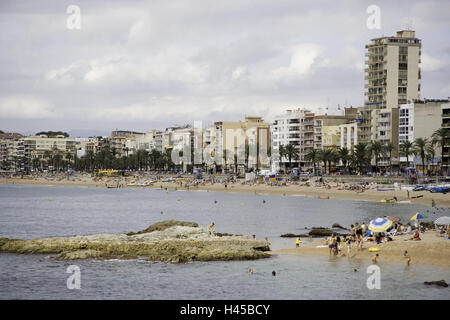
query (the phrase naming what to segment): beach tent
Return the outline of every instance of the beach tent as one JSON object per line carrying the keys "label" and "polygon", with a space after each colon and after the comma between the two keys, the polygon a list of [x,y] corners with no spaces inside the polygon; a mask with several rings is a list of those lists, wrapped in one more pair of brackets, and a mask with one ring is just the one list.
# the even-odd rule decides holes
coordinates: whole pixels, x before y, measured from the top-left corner
{"label": "beach tent", "polygon": [[450,217],[448,216],[444,216],[442,217],[441,217],[437,219],[436,219],[434,223],[437,225],[450,225]]}

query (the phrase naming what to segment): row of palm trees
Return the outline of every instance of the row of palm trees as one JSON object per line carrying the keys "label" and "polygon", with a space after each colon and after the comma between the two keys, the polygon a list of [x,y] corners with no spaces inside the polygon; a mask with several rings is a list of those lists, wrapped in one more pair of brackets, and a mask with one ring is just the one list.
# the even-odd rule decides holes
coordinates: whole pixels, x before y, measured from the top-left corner
{"label": "row of palm trees", "polygon": [[[304,160],[312,163],[315,173],[317,168],[322,162],[326,172],[327,167],[330,174],[332,165],[338,166],[342,166],[344,173],[351,173],[355,167],[360,173],[371,171],[372,163],[372,159],[375,165],[375,172],[379,172],[379,162],[388,159],[390,170],[392,173],[392,162],[393,156],[396,152],[396,147],[391,143],[384,144],[379,141],[374,141],[370,143],[359,143],[354,146],[353,150],[349,150],[345,147],[336,149],[332,148],[320,149],[313,149],[306,155]],[[413,142],[405,141],[400,144],[398,150],[400,155],[406,157],[406,166],[409,167],[411,156],[420,156],[422,167],[422,171],[425,175],[426,163],[430,161],[433,165],[438,145],[444,154],[444,147],[450,138],[450,133],[447,128],[442,128],[435,131],[431,138],[418,138]],[[299,153],[293,144],[279,146],[279,151],[280,159],[287,158],[290,167],[292,168],[292,160],[299,160]]]}

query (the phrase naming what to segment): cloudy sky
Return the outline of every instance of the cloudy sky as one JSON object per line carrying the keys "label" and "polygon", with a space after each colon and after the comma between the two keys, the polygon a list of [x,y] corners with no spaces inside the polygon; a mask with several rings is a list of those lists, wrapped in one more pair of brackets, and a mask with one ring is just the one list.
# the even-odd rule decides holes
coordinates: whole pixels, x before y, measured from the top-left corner
{"label": "cloudy sky", "polygon": [[[364,46],[374,37],[393,35],[399,30],[410,28],[422,39],[422,98],[447,98],[450,94],[450,1],[364,1],[232,0],[220,1],[192,0],[108,1],[100,0],[78,1],[15,1],[1,0],[0,8],[0,130],[31,134],[43,130],[66,130],[76,135],[107,134],[115,128],[142,131],[202,120],[204,124],[222,120],[240,120],[246,115],[260,115],[270,121],[275,115],[288,108],[306,107],[320,113],[328,106],[331,113],[340,105],[362,106],[364,101]],[[368,5],[379,5],[381,17],[381,29],[369,29],[366,22],[371,14],[366,12]],[[81,29],[68,29],[67,20],[73,21],[66,9],[71,5],[79,6],[81,14]]]}

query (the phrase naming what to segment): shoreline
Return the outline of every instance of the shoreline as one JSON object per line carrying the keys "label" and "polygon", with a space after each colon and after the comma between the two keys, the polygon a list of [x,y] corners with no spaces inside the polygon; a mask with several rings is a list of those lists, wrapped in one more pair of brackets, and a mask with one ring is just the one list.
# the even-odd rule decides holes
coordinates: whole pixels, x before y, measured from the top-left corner
{"label": "shoreline", "polygon": [[[333,183],[328,184],[328,187],[309,186],[298,184],[283,186],[272,186],[264,184],[256,184],[252,185],[237,183],[229,183],[226,188],[222,183],[192,186],[186,187],[174,182],[156,182],[147,186],[128,186],[121,181],[121,188],[141,189],[144,188],[170,190],[199,191],[226,192],[288,196],[301,196],[321,198],[324,201],[331,199],[343,199],[361,201],[372,201],[379,202],[385,199],[391,199],[395,197],[400,201],[410,201],[411,204],[417,204],[431,207],[433,199],[437,207],[450,207],[450,195],[439,193],[432,193],[428,191],[409,191],[410,199],[406,190],[400,190],[378,191],[374,188],[359,192],[352,190],[339,189],[339,184]],[[42,178],[27,179],[13,178],[0,178],[0,184],[32,185],[55,186],[77,186],[107,188],[109,183],[113,189],[117,183],[112,180],[105,180],[95,181],[90,178],[82,178],[74,181],[70,180],[49,180]],[[387,205],[402,204],[400,203],[389,203]]]}
{"label": "shoreline", "polygon": [[[450,240],[444,240],[444,237],[439,237],[436,231],[428,231],[420,235],[422,240],[419,241],[409,240],[412,235],[394,236],[392,241],[385,243],[378,244],[370,242],[365,242],[361,251],[352,246],[350,258],[347,255],[347,249],[345,244],[341,253],[336,257],[339,259],[360,259],[369,261],[378,253],[377,262],[393,262],[406,264],[406,258],[402,255],[406,249],[411,257],[410,265],[426,265],[446,267],[450,268]],[[293,248],[279,249],[269,253],[273,255],[282,254],[330,256],[328,247],[316,247],[319,245],[325,245],[325,239],[321,239],[304,245],[298,248]],[[369,252],[368,248],[380,248],[378,252]]]}

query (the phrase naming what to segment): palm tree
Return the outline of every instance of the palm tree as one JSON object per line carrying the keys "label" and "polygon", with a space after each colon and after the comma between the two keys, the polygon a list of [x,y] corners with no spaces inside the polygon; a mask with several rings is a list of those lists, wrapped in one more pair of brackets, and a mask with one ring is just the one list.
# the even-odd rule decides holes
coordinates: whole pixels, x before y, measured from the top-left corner
{"label": "palm tree", "polygon": [[378,173],[378,162],[380,157],[383,153],[384,149],[383,148],[383,144],[379,141],[374,141],[370,143],[369,149],[375,158],[376,173]]}
{"label": "palm tree", "polygon": [[[279,148],[279,162],[282,162],[284,157],[286,156],[286,152],[285,147],[284,145],[280,145]],[[286,172],[286,167],[287,166],[284,166],[285,168],[284,168]]]}
{"label": "palm tree", "polygon": [[425,150],[427,155],[427,159],[429,157],[431,161],[431,165],[433,166],[434,164],[434,160],[436,152],[435,148],[437,143],[437,139],[436,138],[432,138],[427,146]]}
{"label": "palm tree", "polygon": [[[368,161],[368,156],[367,158],[368,150],[368,145],[365,143],[361,143],[361,142],[354,146],[353,155],[355,164],[357,164],[359,168],[360,173],[364,172],[363,171],[363,167]],[[370,163],[370,159],[369,157],[369,161]]]}
{"label": "palm tree", "polygon": [[[439,128],[441,129],[437,129],[432,135],[432,138],[435,139],[437,146],[438,144],[441,148],[441,160],[442,158],[443,159],[444,152],[444,148],[450,137],[450,130],[447,128]],[[441,165],[442,163],[442,159],[441,161]],[[441,167],[442,170],[442,165]]]}
{"label": "palm tree", "polygon": [[416,155],[420,155],[422,164],[422,170],[424,176],[425,174],[425,162],[426,158],[425,153],[425,149],[426,149],[429,142],[428,143],[428,138],[416,138],[413,144],[414,146],[414,152]]}
{"label": "palm tree", "polygon": [[339,156],[340,161],[341,160],[344,167],[344,173],[346,173],[347,169],[347,164],[349,160],[349,150],[345,147],[341,148],[339,148],[337,152]]}
{"label": "palm tree", "polygon": [[316,174],[316,164],[318,161],[319,151],[316,149],[311,149],[309,153],[305,155],[305,160],[313,163],[313,166],[314,174]]}
{"label": "palm tree", "polygon": [[406,156],[407,160],[407,167],[409,167],[409,156],[414,154],[413,149],[413,143],[407,140],[400,144],[400,154]]}
{"label": "palm tree", "polygon": [[296,150],[295,145],[291,144],[288,144],[284,146],[285,154],[288,158],[290,166],[290,169],[292,169],[292,159],[297,160],[298,160],[299,157],[297,149]]}
{"label": "palm tree", "polygon": [[326,173],[327,163],[329,168],[328,173],[330,173],[331,165],[331,163],[333,159],[333,151],[330,149],[323,149],[319,151],[319,157],[320,161],[323,161],[325,170]]}
{"label": "palm tree", "polygon": [[392,175],[392,154],[395,150],[395,146],[390,142],[389,142],[384,146],[384,150],[389,156],[389,160],[390,172]]}

